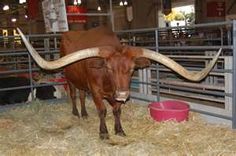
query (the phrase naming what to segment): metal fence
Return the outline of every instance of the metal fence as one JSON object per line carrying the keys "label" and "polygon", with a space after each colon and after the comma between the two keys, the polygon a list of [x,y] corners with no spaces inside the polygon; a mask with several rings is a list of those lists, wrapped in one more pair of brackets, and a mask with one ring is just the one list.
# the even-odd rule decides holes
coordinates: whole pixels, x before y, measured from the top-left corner
{"label": "metal fence", "polygon": [[176,61],[188,69],[194,71],[200,71],[210,60],[220,48],[224,49],[216,65],[207,77],[207,78],[197,84],[184,79],[160,64],[153,64],[150,68],[136,71],[134,75],[133,82],[131,87],[133,91],[132,98],[147,102],[154,101],[158,101],[171,98],[188,101],[190,103],[192,110],[200,112],[209,115],[229,120],[232,120],[232,125],[234,129],[236,126],[235,97],[235,79],[236,77],[235,66],[236,34],[235,21],[224,22],[201,24],[183,27],[156,28],[146,29],[126,30],[117,32],[124,44],[128,44],[134,46],[139,46],[151,49],[168,56]]}
{"label": "metal fence", "polygon": [[[12,36],[2,37],[1,35],[0,40],[0,78],[7,77],[24,77],[30,80],[28,85],[18,87],[14,87],[0,88],[0,93],[6,91],[13,90],[30,88],[32,93],[34,88],[45,86],[60,85],[66,84],[63,82],[57,82],[56,80],[63,78],[63,72],[61,71],[50,72],[42,71],[35,63],[31,58],[31,57],[25,48],[19,36]],[[59,58],[59,50],[60,36],[62,35],[56,34],[50,34],[46,35],[42,34],[40,35],[29,35],[27,36],[29,40],[35,48],[39,51],[40,55],[44,56],[48,60],[53,60]],[[36,97],[31,97],[34,99]],[[34,94],[31,95],[34,96]]]}

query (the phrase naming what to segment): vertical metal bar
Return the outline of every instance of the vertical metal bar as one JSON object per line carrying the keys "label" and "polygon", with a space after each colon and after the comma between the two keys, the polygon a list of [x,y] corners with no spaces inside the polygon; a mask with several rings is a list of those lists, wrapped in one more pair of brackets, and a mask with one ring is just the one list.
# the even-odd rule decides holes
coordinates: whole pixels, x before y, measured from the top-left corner
{"label": "vertical metal bar", "polygon": [[227,42],[228,40],[227,45],[232,45],[232,38],[231,29],[229,27],[227,30]]}
{"label": "vertical metal bar", "polygon": [[[157,62],[156,67],[156,76],[157,80],[156,85],[157,90],[156,101],[158,101],[159,103],[160,99],[160,84],[159,86],[160,83],[160,79],[159,81],[160,76],[159,73],[160,75],[159,70],[159,65]],[[159,32],[157,28],[155,31],[155,46],[156,44],[155,48],[156,46],[156,52],[160,52],[158,51],[159,49],[159,41],[158,32]]]}
{"label": "vertical metal bar", "polygon": [[[57,46],[57,38],[58,37],[54,36],[54,49],[55,51],[58,47]],[[49,46],[50,44],[50,38],[49,40]],[[56,35],[55,31],[54,34],[55,35]]]}
{"label": "vertical metal bar", "polygon": [[128,45],[132,45],[131,34],[131,32],[128,32]]}
{"label": "vertical metal bar", "polygon": [[234,128],[235,130],[236,126],[236,20],[233,20],[233,29],[232,27],[233,35],[233,76],[232,80],[233,82],[232,81],[233,86],[232,95],[232,128]]}
{"label": "vertical metal bar", "polygon": [[220,34],[221,40],[220,38],[222,47],[224,43],[223,44],[224,37],[223,36],[224,34],[223,29],[224,28],[220,27]]}
{"label": "vertical metal bar", "polygon": [[[33,80],[32,71],[31,58],[30,54],[28,52],[28,61],[29,71],[30,83],[30,87],[32,96],[32,100],[33,102],[35,98],[33,92]],[[29,36],[27,38],[29,41]]]}
{"label": "vertical metal bar", "polygon": [[115,31],[114,22],[114,18],[112,4],[112,0],[109,0],[110,10],[110,18],[111,22],[112,30]]}

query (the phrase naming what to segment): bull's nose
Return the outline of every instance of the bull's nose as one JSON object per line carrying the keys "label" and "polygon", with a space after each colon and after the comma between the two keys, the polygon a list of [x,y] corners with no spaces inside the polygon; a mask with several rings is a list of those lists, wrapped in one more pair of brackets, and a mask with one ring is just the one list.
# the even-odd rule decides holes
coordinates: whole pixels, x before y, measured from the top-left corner
{"label": "bull's nose", "polygon": [[129,91],[116,91],[115,98],[117,101],[121,101],[125,102],[129,96]]}

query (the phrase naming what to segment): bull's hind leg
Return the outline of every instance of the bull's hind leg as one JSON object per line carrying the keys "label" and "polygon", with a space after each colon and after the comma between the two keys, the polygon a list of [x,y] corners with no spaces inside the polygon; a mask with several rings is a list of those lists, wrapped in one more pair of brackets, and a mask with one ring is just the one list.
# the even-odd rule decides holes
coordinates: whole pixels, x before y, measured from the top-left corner
{"label": "bull's hind leg", "polygon": [[114,125],[115,133],[116,135],[125,136],[126,136],[125,132],[124,132],[122,127],[121,124],[120,120],[121,110],[121,103],[116,101],[114,98],[109,98],[107,99],[110,104],[113,108],[113,113],[115,120],[115,127]]}
{"label": "bull's hind leg", "polygon": [[76,116],[80,117],[76,104],[76,89],[74,85],[70,82],[68,81],[69,88],[70,92],[70,95],[72,103],[72,114]]}
{"label": "bull's hind leg", "polygon": [[86,92],[82,90],[79,90],[79,94],[81,107],[81,114],[83,118],[87,118],[88,116],[88,114],[86,110],[85,104]]}

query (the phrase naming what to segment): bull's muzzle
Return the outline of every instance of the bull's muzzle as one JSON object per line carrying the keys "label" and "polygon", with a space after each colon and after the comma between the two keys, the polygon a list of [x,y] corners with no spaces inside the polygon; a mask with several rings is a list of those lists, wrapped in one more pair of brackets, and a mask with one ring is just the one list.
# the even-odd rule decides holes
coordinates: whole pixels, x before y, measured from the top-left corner
{"label": "bull's muzzle", "polygon": [[115,99],[118,101],[120,101],[124,102],[128,99],[129,95],[129,91],[116,91],[115,95]]}

